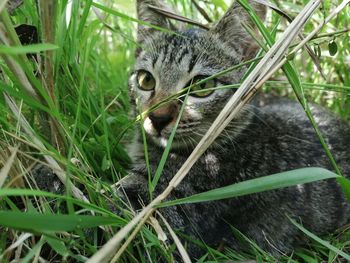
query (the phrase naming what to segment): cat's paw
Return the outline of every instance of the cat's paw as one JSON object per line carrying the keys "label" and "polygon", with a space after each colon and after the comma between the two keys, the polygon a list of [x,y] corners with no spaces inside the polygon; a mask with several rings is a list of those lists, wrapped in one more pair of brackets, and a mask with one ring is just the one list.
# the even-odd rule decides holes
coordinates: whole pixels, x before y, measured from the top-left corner
{"label": "cat's paw", "polygon": [[37,164],[31,171],[31,173],[36,184],[38,188],[38,189],[52,193],[59,194],[63,194],[65,190],[64,186],[55,173],[48,167],[44,165],[40,164]]}
{"label": "cat's paw", "polygon": [[115,191],[118,197],[125,203],[130,205],[134,208],[140,208],[141,204],[147,202],[147,192],[148,187],[146,179],[140,175],[131,173],[120,180],[117,185],[119,185],[115,189]]}

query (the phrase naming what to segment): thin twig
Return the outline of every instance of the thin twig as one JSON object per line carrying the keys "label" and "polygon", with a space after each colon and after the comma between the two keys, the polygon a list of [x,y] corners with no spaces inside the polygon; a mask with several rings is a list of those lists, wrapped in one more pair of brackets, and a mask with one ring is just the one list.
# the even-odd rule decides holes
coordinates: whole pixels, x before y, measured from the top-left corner
{"label": "thin twig", "polygon": [[[284,17],[289,23],[291,23],[293,19],[285,12],[276,6],[272,4],[268,1],[262,0],[252,0],[258,3],[262,4],[269,7],[270,8],[280,15]],[[325,81],[326,79],[326,77],[322,69],[319,58],[318,58],[314,52],[306,42],[305,47],[306,51],[308,52],[312,60],[316,66],[321,75],[321,76]],[[303,34],[301,32],[299,35],[300,40],[303,40],[304,38]]]}
{"label": "thin twig", "polygon": [[[148,219],[153,212],[154,210],[155,209],[148,211],[148,213],[143,217],[127,240],[124,243],[120,249],[118,249],[118,250],[110,262],[113,263],[117,262],[120,257],[132,241],[135,237],[139,231]],[[91,262],[95,262],[97,263],[101,261],[94,261],[94,260]]]}
{"label": "thin twig", "polygon": [[[290,55],[291,55],[299,51],[306,43],[312,39],[319,37],[315,35],[319,32],[325,24],[326,24],[333,18],[343,9],[350,3],[350,0],[345,0],[335,9],[334,9],[332,13],[325,19],[323,23],[318,26],[305,38],[296,46],[293,49],[289,54]],[[258,84],[261,85],[268,79],[272,76],[275,71],[279,69],[276,69],[279,68],[287,61],[287,57],[283,59],[275,66],[276,70],[271,71],[271,72],[264,77]]]}
{"label": "thin twig", "polygon": [[206,19],[208,23],[212,23],[213,22],[212,20],[204,9],[201,7],[200,6],[196,1],[197,0],[193,0],[191,1],[196,8],[202,16]]}
{"label": "thin twig", "polygon": [[0,174],[0,189],[1,189],[8,175],[13,163],[15,160],[16,154],[17,156],[18,147],[17,147],[13,149],[10,149],[11,153],[11,155],[6,162],[2,168],[1,167]]}
{"label": "thin twig", "polygon": [[3,9],[4,9],[7,4],[8,0],[3,0],[0,4],[0,13],[1,13]]}
{"label": "thin twig", "polygon": [[315,36],[311,38],[311,40],[318,39],[325,37],[333,37],[346,33],[350,31],[350,28],[346,28],[344,29],[332,32],[326,33],[315,35]]}
{"label": "thin twig", "polygon": [[162,215],[161,213],[157,212],[158,216],[160,217],[167,228],[177,247],[179,251],[184,263],[191,263],[191,260],[186,250],[178,237],[173,230],[170,225],[167,221]]}
{"label": "thin twig", "polygon": [[202,28],[209,31],[210,27],[194,20],[190,19],[180,15],[176,14],[175,13],[168,10],[163,9],[156,6],[150,5],[148,5],[149,8],[158,13],[164,16],[172,19],[190,24],[195,25]]}

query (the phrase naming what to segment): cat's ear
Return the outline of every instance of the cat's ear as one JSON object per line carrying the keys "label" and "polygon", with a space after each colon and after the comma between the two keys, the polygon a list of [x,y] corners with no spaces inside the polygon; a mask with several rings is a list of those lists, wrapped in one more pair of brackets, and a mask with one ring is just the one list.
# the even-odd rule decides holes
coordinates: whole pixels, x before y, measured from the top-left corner
{"label": "cat's ear", "polygon": [[[246,30],[243,25],[243,23],[251,26],[255,26],[244,8],[239,4],[236,1],[228,10],[218,23],[211,29],[211,32],[227,45],[233,49],[245,59],[249,59],[254,57],[259,47],[258,46],[255,41]],[[263,5],[258,3],[253,0],[248,0],[248,2],[263,21],[266,15],[266,7]]]}
{"label": "cat's ear", "polygon": [[[164,16],[153,9],[151,7],[161,8],[166,10],[171,11],[171,8],[166,5],[160,0],[137,0],[136,6],[137,8],[137,16],[139,20],[146,22],[155,26],[167,29],[173,29],[173,27],[169,20],[164,17]],[[138,25],[137,38],[138,42],[141,43],[147,38],[151,36],[151,35],[157,30],[153,28],[145,25],[140,24]]]}

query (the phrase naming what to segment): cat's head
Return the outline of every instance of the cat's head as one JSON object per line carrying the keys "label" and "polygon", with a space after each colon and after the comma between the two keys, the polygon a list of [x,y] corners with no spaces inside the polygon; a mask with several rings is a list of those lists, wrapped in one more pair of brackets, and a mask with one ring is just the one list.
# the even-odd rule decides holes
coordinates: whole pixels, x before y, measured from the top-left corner
{"label": "cat's head", "polygon": [[[138,53],[135,69],[130,79],[131,94],[133,98],[138,98],[139,110],[145,111],[170,96],[179,92],[190,84],[213,75],[254,56],[257,50],[255,42],[243,27],[242,23],[251,24],[248,14],[237,4],[232,5],[220,21],[208,31],[200,29],[180,29],[173,26],[170,21],[152,9],[150,5],[167,9],[165,5],[157,0],[137,0],[137,7],[138,19],[148,23],[174,32],[174,34],[162,31],[143,25],[138,26],[138,41],[142,48]],[[236,89],[219,89],[200,92],[200,90],[231,84],[239,83],[246,69],[241,68],[192,88],[192,91],[199,91],[189,95],[173,143],[173,148],[181,149],[186,148],[193,148],[209,128],[211,124]],[[160,146],[165,147],[168,139],[179,115],[184,97],[174,100],[151,112],[144,118],[144,129],[153,142]],[[243,111],[240,115],[230,126],[228,138],[232,140],[245,126],[249,121],[248,111]],[[264,8],[257,4],[251,4],[260,15],[264,17]]]}

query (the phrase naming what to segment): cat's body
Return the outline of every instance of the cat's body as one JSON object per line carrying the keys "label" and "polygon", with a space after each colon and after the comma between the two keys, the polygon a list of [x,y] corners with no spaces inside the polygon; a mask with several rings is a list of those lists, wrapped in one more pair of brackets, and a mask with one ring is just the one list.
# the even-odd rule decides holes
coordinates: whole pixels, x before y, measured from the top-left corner
{"label": "cat's body", "polygon": [[[198,239],[202,239],[210,245],[218,246],[223,239],[229,247],[237,247],[229,223],[251,239],[264,249],[274,254],[291,252],[294,248],[301,244],[305,235],[292,225],[286,215],[295,219],[315,234],[329,233],[350,222],[350,208],[340,188],[334,180],[327,180],[237,198],[219,201],[179,206],[160,210],[173,226]],[[304,167],[324,167],[332,170],[329,160],[303,110],[299,104],[288,99],[276,98],[268,100],[257,98],[254,103],[266,105],[251,107],[254,114],[249,125],[237,137],[210,148],[193,167],[183,182],[173,192],[170,198],[179,198],[262,176]],[[346,175],[350,175],[350,157],[348,152],[350,145],[350,128],[324,109],[314,106],[313,112],[320,128],[323,132],[341,170]],[[144,150],[142,141],[136,141],[134,147],[135,166],[130,178],[133,182],[131,198],[139,195],[143,198],[147,198],[147,172],[143,155]],[[188,157],[189,151],[174,151],[169,157],[157,187],[156,195],[161,192]],[[164,149],[150,143],[148,147],[152,174],[154,174]]]}
{"label": "cat's body", "polygon": [[[172,193],[170,198],[178,198],[262,176],[304,167],[319,167],[332,168],[323,148],[303,110],[298,103],[282,98],[267,98],[259,95],[251,104],[247,106],[197,162],[184,180]],[[174,228],[183,230],[185,234],[201,239],[213,246],[218,246],[224,239],[228,246],[237,247],[230,225],[236,228],[264,249],[274,254],[291,252],[303,239],[303,235],[290,222],[286,215],[295,219],[316,234],[323,234],[334,230],[350,221],[350,209],[340,188],[333,179],[226,200],[172,207],[160,210]],[[133,96],[139,98],[141,109],[146,110],[166,97],[197,81],[238,63],[251,54],[253,45],[248,44],[249,38],[244,31],[236,26],[233,30],[228,30],[239,21],[248,19],[244,14],[233,15],[244,12],[237,6],[232,6],[215,28],[209,32],[199,31],[177,31],[178,35],[170,35],[139,26],[139,40],[144,48],[139,54],[134,73],[130,81]],[[204,92],[189,97],[175,137],[172,149],[154,194],[156,195],[162,191],[184,162],[234,90],[226,89],[213,92]],[[149,114],[145,119],[144,126],[148,139],[148,148],[152,175],[154,174],[170,133],[178,116],[183,99],[179,99],[165,105]],[[315,118],[342,172],[349,177],[350,171],[350,128],[322,107],[312,106]],[[147,172],[142,141],[138,135],[133,145],[131,153],[134,160],[134,166],[127,178],[121,181],[127,196],[136,204],[140,196],[147,203]],[[149,10],[146,4],[159,5],[157,1],[140,1],[138,3],[139,18],[156,25],[170,28],[167,20]],[[240,69],[218,78],[211,84],[237,83],[246,69]],[[190,254],[197,255],[196,249],[190,248]],[[238,41],[231,41],[235,36]]]}

